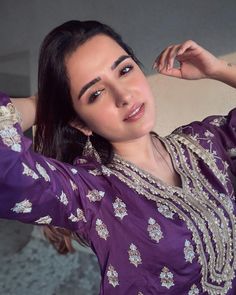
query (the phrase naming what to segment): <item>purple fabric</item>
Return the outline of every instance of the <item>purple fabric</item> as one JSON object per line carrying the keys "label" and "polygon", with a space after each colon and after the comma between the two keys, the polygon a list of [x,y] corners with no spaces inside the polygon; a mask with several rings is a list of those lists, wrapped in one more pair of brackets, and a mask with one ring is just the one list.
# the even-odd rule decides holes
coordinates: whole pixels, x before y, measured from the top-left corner
{"label": "purple fabric", "polygon": [[[236,294],[235,265],[235,221],[235,200],[233,183],[236,172],[236,109],[226,117],[215,116],[209,117],[202,122],[195,122],[179,128],[169,136],[162,140],[171,154],[174,165],[182,180],[182,188],[167,185],[142,171],[135,172],[136,167],[130,163],[124,162],[118,157],[107,168],[97,162],[78,158],[73,166],[34,153],[30,148],[31,142],[24,137],[18,123],[12,124],[7,119],[7,105],[10,101],[8,96],[0,93],[0,218],[15,219],[25,223],[40,224],[49,224],[69,229],[78,233],[86,239],[98,257],[102,277],[100,294],[128,294],[132,295],[163,294],[224,294],[231,295]],[[221,273],[226,266],[232,264],[231,272],[232,279],[215,282],[211,275],[209,259],[214,256],[219,257],[217,272]],[[228,250],[230,254],[228,260],[224,260]],[[199,202],[199,196],[208,200]],[[205,214],[199,212],[201,204]],[[232,237],[232,243],[227,242],[228,237]],[[232,283],[232,288],[222,286]],[[201,265],[206,258],[206,266]],[[204,232],[203,226],[210,230]],[[220,237],[216,235],[218,228]],[[208,282],[211,286],[206,290]],[[195,245],[200,240],[200,246]],[[221,246],[220,241],[225,239]],[[199,226],[201,220],[205,221]],[[125,169],[119,169],[120,165]],[[226,217],[228,222],[224,223]]]}

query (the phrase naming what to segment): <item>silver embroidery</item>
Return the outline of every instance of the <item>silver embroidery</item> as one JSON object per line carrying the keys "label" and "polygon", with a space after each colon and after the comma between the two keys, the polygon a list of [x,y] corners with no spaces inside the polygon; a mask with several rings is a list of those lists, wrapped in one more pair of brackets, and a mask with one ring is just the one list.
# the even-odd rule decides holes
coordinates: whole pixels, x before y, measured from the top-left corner
{"label": "silver embroidery", "polygon": [[[167,149],[171,156],[176,169],[182,179],[182,188],[165,184],[133,164],[115,155],[112,162],[108,166],[111,170],[113,175],[117,177],[129,187],[142,196],[157,203],[159,209],[160,205],[167,206],[167,208],[185,222],[192,235],[201,268],[201,274],[202,278],[201,283],[203,291],[210,294],[225,295],[231,287],[236,267],[236,218],[232,212],[232,208],[228,199],[222,202],[222,198],[203,174],[199,166],[199,161],[203,162],[208,167],[213,179],[217,177],[229,198],[233,199],[234,194],[232,185],[229,178],[223,161],[212,148],[212,143],[206,138],[201,138],[197,133],[190,136],[184,135],[173,134],[161,140],[165,143]],[[202,139],[209,147],[209,149],[203,147],[199,144]]]}
{"label": "silver embroidery", "polygon": [[230,157],[236,157],[236,148],[232,148],[228,150],[228,153]]}
{"label": "silver embroidery", "polygon": [[77,158],[77,162],[81,164],[83,164],[87,163],[87,160],[82,158],[78,159]]}
{"label": "silver embroidery", "polygon": [[9,103],[5,106],[0,106],[0,129],[6,128],[10,128],[11,127],[15,124],[19,122],[19,117],[15,108],[13,104],[11,103]]}
{"label": "silver embroidery", "polygon": [[174,214],[169,208],[167,205],[165,205],[157,203],[158,212],[160,213],[167,218],[172,219],[173,219]]}
{"label": "silver embroidery", "polygon": [[2,138],[3,144],[4,144],[9,147],[14,151],[17,152],[21,152],[22,148],[21,147],[21,138],[17,131],[17,130],[13,125],[17,123],[21,123],[21,120],[20,113],[17,111],[12,103],[9,103],[5,106],[0,106],[0,137]]}
{"label": "silver embroidery", "polygon": [[52,218],[48,215],[43,217],[42,217],[35,221],[35,223],[42,224],[50,224],[52,220]]}
{"label": "silver embroidery", "polygon": [[184,253],[186,262],[188,262],[192,263],[193,259],[195,258],[195,254],[194,249],[189,240],[185,240],[185,242]]}
{"label": "silver embroidery", "polygon": [[11,209],[12,211],[18,213],[30,213],[32,210],[32,204],[29,200],[25,199],[24,201],[14,204],[16,205],[12,208]]}
{"label": "silver embroidery", "polygon": [[7,128],[5,128],[1,130],[0,131],[0,137],[1,137],[4,144],[9,147],[14,151],[17,152],[21,152],[21,144],[20,146],[21,140],[20,136],[18,133],[16,129],[17,128],[11,127]]}
{"label": "silver embroidery", "polygon": [[47,161],[46,162],[47,164],[52,171],[55,171],[56,169],[54,166]]}
{"label": "silver embroidery", "polygon": [[106,225],[103,223],[101,219],[97,219],[96,222],[96,230],[99,236],[103,239],[107,240],[107,239],[109,236],[109,232]]}
{"label": "silver embroidery", "polygon": [[111,174],[111,173],[110,169],[103,165],[102,166],[102,174],[108,176],[108,178]]}
{"label": "silver embroidery", "polygon": [[163,234],[160,226],[153,218],[149,218],[148,223],[148,225],[147,230],[151,239],[156,241],[158,244],[159,242],[163,237]]}
{"label": "silver embroidery", "polygon": [[77,174],[78,171],[74,168],[71,168],[71,172],[74,174]]}
{"label": "silver embroidery", "polygon": [[102,172],[98,169],[95,169],[87,171],[94,176],[98,176],[102,175]]}
{"label": "silver embroidery", "polygon": [[209,123],[213,125],[219,127],[220,127],[224,125],[225,125],[226,122],[226,118],[224,116],[220,116],[216,118]]}
{"label": "silver embroidery", "polygon": [[82,220],[82,221],[87,222],[86,218],[85,218],[83,210],[82,211],[79,207],[76,212],[76,217],[75,215],[71,213],[70,217],[69,215],[69,220],[71,220],[73,222],[78,222]]}
{"label": "silver embroidery", "polygon": [[70,179],[69,182],[70,180],[70,184],[73,191],[77,190],[78,188],[76,184]]}
{"label": "silver embroidery", "polygon": [[118,274],[114,267],[111,265],[109,265],[107,273],[107,275],[109,283],[110,284],[114,287],[117,287],[115,286],[119,285]]}
{"label": "silver embroidery", "polygon": [[170,289],[173,285],[174,287],[174,282],[173,275],[169,270],[167,267],[163,267],[162,271],[160,275],[161,283],[162,286],[168,288],[166,289]]}
{"label": "silver embroidery", "polygon": [[104,196],[105,192],[96,190],[95,188],[94,190],[88,191],[88,194],[86,196],[89,200],[91,202],[101,201]]}
{"label": "silver embroidery", "polygon": [[142,261],[140,253],[135,245],[132,243],[130,246],[129,251],[128,249],[129,259],[130,263],[136,266],[137,268],[139,264],[142,264]]}
{"label": "silver embroidery", "polygon": [[34,179],[38,179],[39,177],[37,174],[24,163],[22,163],[24,169],[22,174],[28,176],[32,177]]}
{"label": "silver embroidery", "polygon": [[206,130],[204,134],[208,139],[209,137],[209,140],[214,137],[214,134],[208,130],[207,131]]}
{"label": "silver embroidery", "polygon": [[113,202],[114,213],[115,211],[115,216],[120,218],[122,220],[127,214],[128,216],[127,212],[126,205],[122,200],[117,197],[114,203]]}
{"label": "silver embroidery", "polygon": [[195,284],[194,283],[188,293],[188,295],[198,295],[199,294],[199,290]]}
{"label": "silver embroidery", "polygon": [[38,163],[36,163],[36,168],[40,175],[44,178],[46,182],[49,182],[50,180],[50,178],[46,171],[44,167],[43,167]]}
{"label": "silver embroidery", "polygon": [[65,204],[63,205],[68,205],[68,199],[65,193],[62,191],[60,196],[57,196],[57,197],[61,203]]}

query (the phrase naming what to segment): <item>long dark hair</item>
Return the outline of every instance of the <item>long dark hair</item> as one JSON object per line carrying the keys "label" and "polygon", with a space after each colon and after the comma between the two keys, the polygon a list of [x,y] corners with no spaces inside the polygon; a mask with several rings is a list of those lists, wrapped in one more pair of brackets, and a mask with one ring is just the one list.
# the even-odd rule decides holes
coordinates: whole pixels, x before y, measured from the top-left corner
{"label": "long dark hair", "polygon": [[[65,58],[76,50],[80,46],[95,35],[102,34],[108,36],[118,43],[133,59],[137,63],[139,63],[131,48],[125,44],[120,35],[118,34],[110,27],[97,21],[84,21],[72,20],[61,25],[52,30],[45,38],[41,47],[39,59],[38,82],[38,101],[36,119],[36,123],[37,127],[34,142],[34,149],[46,156],[54,158],[71,164],[76,157],[81,155],[87,138],[83,133],[69,124],[75,121],[79,126],[84,127],[84,123],[79,117],[73,108],[72,99],[70,93],[69,81],[66,70],[65,62]],[[68,230],[51,227],[46,227],[43,232],[49,240],[60,253],[64,254],[68,252],[73,252],[71,241],[73,234]],[[91,140],[103,163],[106,164],[112,159],[113,153],[111,144],[104,138],[94,133]],[[79,236],[77,241],[81,242]]]}

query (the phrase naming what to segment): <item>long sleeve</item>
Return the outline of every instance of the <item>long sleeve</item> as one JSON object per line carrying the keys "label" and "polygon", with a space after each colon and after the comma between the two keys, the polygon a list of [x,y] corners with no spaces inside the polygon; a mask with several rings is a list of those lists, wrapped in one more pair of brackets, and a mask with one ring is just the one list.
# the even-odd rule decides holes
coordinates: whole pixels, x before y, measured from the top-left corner
{"label": "long sleeve", "polygon": [[88,199],[86,195],[89,185],[86,178],[86,171],[76,166],[69,165],[43,156],[34,152],[30,149],[31,145],[31,141],[23,136],[20,126],[17,120],[16,112],[7,95],[0,93],[0,218],[15,219],[26,223],[41,224],[49,224],[79,231],[85,234],[91,215]]}
{"label": "long sleeve", "polygon": [[228,115],[224,116],[210,116],[200,122],[194,122],[188,125],[178,128],[174,133],[184,134],[188,136],[193,142],[197,143],[210,153],[208,154],[212,161],[216,163],[222,171],[228,170],[232,177],[236,177],[236,108],[231,110]]}

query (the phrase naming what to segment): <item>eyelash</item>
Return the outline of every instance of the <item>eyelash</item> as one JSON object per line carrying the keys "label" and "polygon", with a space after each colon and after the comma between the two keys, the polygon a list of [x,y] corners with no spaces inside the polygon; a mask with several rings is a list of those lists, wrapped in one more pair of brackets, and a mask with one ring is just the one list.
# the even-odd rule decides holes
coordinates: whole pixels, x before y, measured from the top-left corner
{"label": "eyelash", "polygon": [[90,95],[88,101],[89,103],[93,103],[96,99],[102,92],[103,90],[104,92],[104,87],[103,89],[97,90]]}
{"label": "eyelash", "polygon": [[[133,65],[127,65],[123,67],[120,71],[120,75],[122,76],[128,73],[133,70],[134,66],[133,68]],[[125,70],[130,69],[127,71]]]}
{"label": "eyelash", "polygon": [[[105,89],[104,87],[103,89],[97,90],[90,95],[88,101],[89,103],[93,103],[100,95]],[[133,70],[134,66],[132,65],[127,65],[125,66],[121,69],[119,73],[121,77],[122,76],[123,76],[127,74],[131,71]],[[128,68],[128,72],[127,70]]]}

